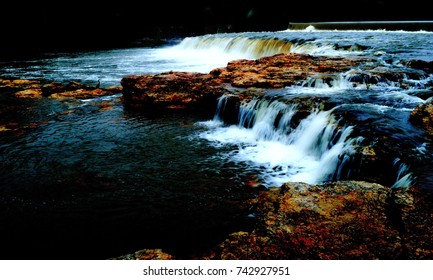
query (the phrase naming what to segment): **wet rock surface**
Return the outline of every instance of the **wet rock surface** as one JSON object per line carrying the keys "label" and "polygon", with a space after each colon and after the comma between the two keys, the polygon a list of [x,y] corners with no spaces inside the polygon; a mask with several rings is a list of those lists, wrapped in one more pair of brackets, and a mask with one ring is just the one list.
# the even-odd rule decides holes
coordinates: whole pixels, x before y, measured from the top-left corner
{"label": "wet rock surface", "polygon": [[169,72],[154,75],[147,74],[143,75],[133,75],[124,77],[121,81],[124,103],[131,108],[140,108],[152,112],[164,109],[186,109],[190,110],[199,109],[213,113],[216,106],[216,100],[222,95],[229,92],[211,79],[211,76],[199,73],[175,72]]}
{"label": "wet rock surface", "polygon": [[422,128],[431,136],[433,136],[433,99],[428,99],[427,102],[418,106],[412,111],[410,116],[410,120],[413,124],[418,126]]}
{"label": "wet rock surface", "polygon": [[[278,188],[260,193],[257,199],[252,202],[257,209],[259,223],[257,228],[251,232],[238,232],[231,235],[214,251],[208,256],[213,259],[398,259],[408,257],[408,247],[414,245],[402,230],[406,225],[402,220],[403,215],[413,215],[414,203],[414,198],[412,193],[399,190],[392,190],[378,184],[356,181],[330,183],[322,185],[310,185],[303,183],[287,183]],[[424,230],[432,227],[431,223],[423,225]],[[417,249],[413,247],[409,255],[413,255]],[[396,213],[393,208],[400,209],[401,213]]]}

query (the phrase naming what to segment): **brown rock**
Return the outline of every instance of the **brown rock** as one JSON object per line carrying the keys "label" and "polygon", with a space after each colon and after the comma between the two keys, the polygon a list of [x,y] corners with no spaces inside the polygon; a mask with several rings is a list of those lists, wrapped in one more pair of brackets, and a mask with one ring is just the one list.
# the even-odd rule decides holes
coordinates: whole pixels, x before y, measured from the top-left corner
{"label": "brown rock", "polygon": [[72,91],[82,89],[91,89],[91,88],[75,81],[71,81],[65,86],[65,90],[68,91]]}
{"label": "brown rock", "polygon": [[411,112],[409,120],[415,125],[420,127],[424,129],[429,135],[433,136],[433,100],[429,100],[431,101],[425,103],[418,106]]}
{"label": "brown rock", "polygon": [[34,89],[28,89],[16,92],[15,94],[14,92],[14,96],[18,98],[41,98],[43,93],[41,89],[40,88],[36,88]]}
{"label": "brown rock", "polygon": [[[393,190],[378,184],[363,182],[350,181],[346,182],[338,182],[315,186],[302,183],[286,183],[282,187],[262,192],[253,203],[257,208],[260,224],[253,232],[239,232],[231,235],[215,250],[209,256],[214,259],[393,259],[404,258],[407,254],[406,249],[407,245],[398,220],[394,216],[402,218],[402,213],[392,210],[405,208],[407,212],[414,207],[414,201],[411,193],[400,190]],[[410,216],[415,213],[404,212]]]}
{"label": "brown rock", "polygon": [[19,79],[15,79],[11,80],[5,79],[7,80],[0,80],[0,88],[7,88],[5,87],[13,88],[22,89],[20,90],[31,88],[39,87],[40,85],[40,81],[35,80]]}
{"label": "brown rock", "polygon": [[273,56],[265,57],[255,60],[245,60],[247,59],[233,61],[228,63],[227,67],[213,70],[209,73],[216,79],[223,83],[229,83],[233,86],[245,88],[246,87],[271,88],[280,88],[292,85],[316,73],[321,73],[326,74],[343,72],[348,70],[361,61],[343,58],[329,57],[315,57],[305,54],[300,54],[291,53],[287,54],[278,54]]}
{"label": "brown rock", "polygon": [[52,94],[48,97],[52,98],[61,99],[67,98],[84,99],[92,98],[112,94],[111,92],[100,88],[92,89],[81,88],[76,90],[60,92]]}
{"label": "brown rock", "polygon": [[432,237],[433,227],[432,223],[433,217],[433,193],[429,191],[411,188],[409,192],[413,199],[411,202],[400,203],[401,199],[397,193],[393,199],[398,202],[395,207],[396,212],[402,214],[395,217],[396,221],[400,224],[400,230],[404,238],[405,250],[406,254],[404,259],[412,259],[433,260],[433,241]]}
{"label": "brown rock", "polygon": [[115,93],[121,93],[123,89],[123,87],[119,85],[120,86],[110,86],[106,88],[106,90],[114,94]]}
{"label": "brown rock", "polygon": [[121,82],[123,89],[123,97],[126,104],[130,106],[158,110],[162,108],[176,108],[180,109],[189,108],[215,108],[217,98],[227,91],[220,86],[215,84],[210,81],[210,76],[199,73],[170,72],[153,75],[135,75],[124,77]]}

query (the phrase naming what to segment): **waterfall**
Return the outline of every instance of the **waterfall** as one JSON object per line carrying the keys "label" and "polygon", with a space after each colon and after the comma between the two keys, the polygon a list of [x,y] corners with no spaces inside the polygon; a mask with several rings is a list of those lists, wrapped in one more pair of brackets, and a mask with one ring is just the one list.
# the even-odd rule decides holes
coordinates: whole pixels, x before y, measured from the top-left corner
{"label": "waterfall", "polygon": [[257,139],[280,142],[286,144],[288,139],[287,135],[291,129],[290,123],[293,116],[296,112],[296,105],[288,105],[281,102],[263,99],[258,99],[256,98],[240,107],[238,126],[243,127],[250,128]]}
{"label": "waterfall", "polygon": [[409,167],[405,164],[401,162],[400,158],[396,158],[394,161],[394,167],[397,168],[397,174],[395,183],[390,187],[393,188],[403,188],[407,189],[408,188],[414,184],[416,179],[412,173],[413,172],[409,172]]}
{"label": "waterfall", "polygon": [[186,37],[177,45],[171,48],[172,51],[187,53],[191,51],[195,54],[203,52],[208,54],[224,56],[230,55],[233,58],[255,59],[282,53],[302,53],[314,55],[337,55],[346,53],[349,51],[338,49],[337,45],[333,43],[314,42],[314,39],[289,39],[282,36],[270,37],[262,37],[257,34],[213,34],[194,37]]}
{"label": "waterfall", "polygon": [[209,35],[206,36],[190,37],[185,38],[177,47],[181,49],[208,50],[218,50],[225,53],[235,54],[240,57],[252,59],[282,53],[289,53],[293,44],[289,41],[275,38],[252,38],[241,36],[228,36],[224,37]]}
{"label": "waterfall", "polygon": [[[283,100],[262,98],[254,98],[250,101],[244,103],[239,107],[238,123],[234,125],[225,125],[220,121],[218,126],[209,126],[209,130],[200,135],[219,146],[235,147],[228,155],[230,161],[240,164],[245,164],[246,171],[257,173],[265,186],[278,186],[285,182],[292,181],[300,181],[313,184],[334,180],[345,179],[346,174],[342,174],[343,167],[355,151],[357,143],[363,139],[349,137],[354,127],[348,126],[341,126],[330,111],[311,110],[307,117],[299,119],[299,107],[295,104],[286,104]],[[219,116],[224,108],[220,107],[217,111]],[[225,105],[222,100],[220,106]]]}

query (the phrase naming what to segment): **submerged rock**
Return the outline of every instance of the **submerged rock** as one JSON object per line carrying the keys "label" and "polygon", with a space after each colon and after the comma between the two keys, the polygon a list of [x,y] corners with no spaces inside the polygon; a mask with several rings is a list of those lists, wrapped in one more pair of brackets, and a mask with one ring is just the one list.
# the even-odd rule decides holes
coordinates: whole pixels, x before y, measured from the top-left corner
{"label": "submerged rock", "polygon": [[36,98],[47,97],[59,99],[67,98],[84,99],[108,95],[121,92],[122,90],[121,86],[105,88],[98,88],[89,86],[73,81],[69,82],[66,86],[57,82],[53,82],[45,84],[38,80],[12,79],[4,79],[0,81],[0,94],[2,93],[9,94],[17,98]]}
{"label": "submerged rock", "polygon": [[[0,134],[11,133],[15,135],[23,134],[28,129],[36,128],[40,124],[45,122],[45,120],[29,124],[17,118],[14,114],[18,111],[23,111],[30,110],[34,107],[36,101],[43,98],[60,99],[86,99],[115,94],[120,93],[122,89],[119,85],[106,88],[99,88],[87,86],[78,82],[72,81],[65,85],[57,82],[51,82],[45,84],[38,80],[14,79],[0,79],[0,116],[5,118],[0,119]],[[108,110],[112,108],[110,102],[100,102],[96,105],[102,110]],[[74,110],[69,110],[57,114],[68,114],[74,112]]]}

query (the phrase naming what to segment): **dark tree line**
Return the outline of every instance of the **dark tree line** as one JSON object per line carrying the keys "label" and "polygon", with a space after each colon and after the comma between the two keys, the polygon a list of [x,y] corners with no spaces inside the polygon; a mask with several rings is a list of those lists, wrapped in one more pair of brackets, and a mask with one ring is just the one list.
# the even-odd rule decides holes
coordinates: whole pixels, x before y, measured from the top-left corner
{"label": "dark tree line", "polygon": [[34,51],[93,48],[125,46],[143,38],[158,38],[177,37],[222,32],[260,31],[284,30],[293,22],[396,20],[432,20],[431,13],[422,1],[399,2],[387,0],[369,0],[347,1],[338,0],[322,1],[304,1],[300,0],[272,1],[243,0],[219,1],[134,1],[130,0],[93,2],[89,1],[69,1],[47,2],[33,1],[29,3],[14,1],[4,3],[0,9],[1,39],[0,49],[3,56],[13,53],[30,53]]}

